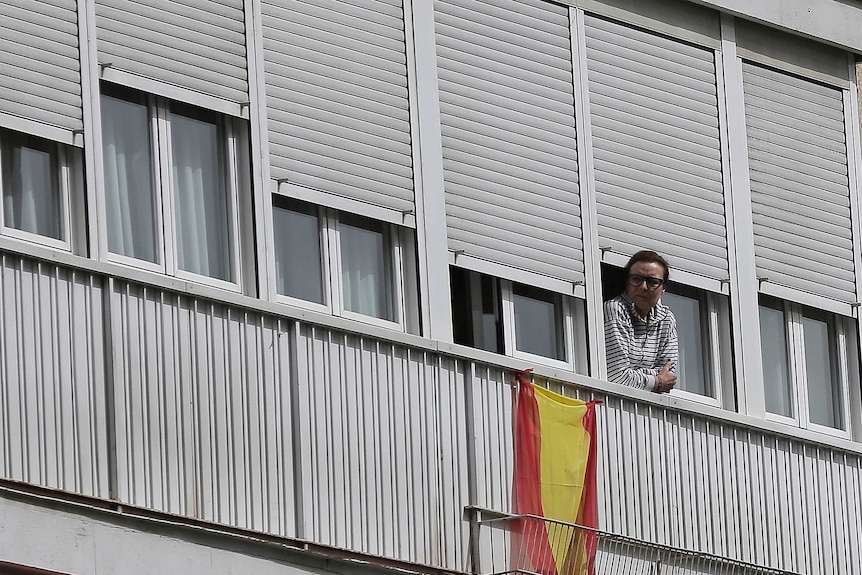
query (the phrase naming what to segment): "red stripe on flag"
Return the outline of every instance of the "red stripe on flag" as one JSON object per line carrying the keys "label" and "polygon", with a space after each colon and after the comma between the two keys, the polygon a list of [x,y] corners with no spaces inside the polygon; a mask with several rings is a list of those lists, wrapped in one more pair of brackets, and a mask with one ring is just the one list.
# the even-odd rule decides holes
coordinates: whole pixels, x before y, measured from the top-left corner
{"label": "red stripe on flag", "polygon": [[[587,411],[583,418],[583,426],[591,438],[587,463],[586,465],[583,490],[577,518],[577,524],[598,530],[597,479],[597,448],[596,415],[595,406],[604,402],[600,400],[594,400],[586,403]],[[586,572],[590,575],[595,575],[595,557],[597,550],[597,535],[592,532],[585,532],[583,539],[586,562]]]}
{"label": "red stripe on flag", "polygon": [[[541,487],[541,425],[538,406],[532,384],[524,378],[523,372],[516,375],[518,384],[517,389],[514,428],[515,433],[513,503],[513,510],[516,515],[529,515],[544,516]],[[557,568],[545,522],[537,519],[521,519],[512,531],[512,555],[513,569],[529,570],[544,575],[557,575]]]}

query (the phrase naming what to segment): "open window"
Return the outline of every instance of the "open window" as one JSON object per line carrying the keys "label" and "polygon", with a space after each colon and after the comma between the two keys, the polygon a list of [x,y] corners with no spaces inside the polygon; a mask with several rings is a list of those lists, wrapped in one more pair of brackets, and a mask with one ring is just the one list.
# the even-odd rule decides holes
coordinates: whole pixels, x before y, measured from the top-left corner
{"label": "open window", "polygon": [[456,343],[580,373],[587,373],[586,347],[584,339],[575,337],[574,324],[583,324],[583,302],[551,291],[452,266],[450,270],[454,338]]}
{"label": "open window", "polygon": [[[676,320],[679,345],[679,360],[676,372],[679,378],[672,394],[730,409],[735,407],[733,380],[732,338],[728,297],[721,294],[675,282],[671,278],[659,302],[670,308]],[[622,268],[603,264],[603,299],[608,300],[625,291],[625,279]]]}

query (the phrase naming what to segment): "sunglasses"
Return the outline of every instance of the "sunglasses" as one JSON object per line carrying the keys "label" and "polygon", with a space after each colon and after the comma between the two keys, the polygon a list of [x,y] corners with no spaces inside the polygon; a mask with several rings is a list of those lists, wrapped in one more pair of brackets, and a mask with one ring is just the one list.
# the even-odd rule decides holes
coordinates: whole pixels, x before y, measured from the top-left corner
{"label": "sunglasses", "polygon": [[643,276],[635,274],[630,274],[627,279],[628,284],[634,287],[638,287],[644,283],[646,283],[647,288],[652,291],[657,289],[664,284],[664,279],[659,278]]}

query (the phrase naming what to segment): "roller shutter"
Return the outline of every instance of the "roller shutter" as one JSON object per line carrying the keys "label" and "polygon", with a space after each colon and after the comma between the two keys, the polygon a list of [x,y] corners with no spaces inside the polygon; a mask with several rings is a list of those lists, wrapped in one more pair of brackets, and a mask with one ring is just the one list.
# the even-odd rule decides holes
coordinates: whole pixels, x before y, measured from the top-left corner
{"label": "roller shutter", "polygon": [[413,179],[404,18],[401,0],[353,0],[335,3],[328,0],[264,0],[262,6],[271,174],[273,178],[306,188],[406,213],[414,209]]}
{"label": "roller shutter", "polygon": [[748,146],[756,264],[758,276],[773,283],[849,303],[856,302],[850,210],[850,199],[842,90],[743,61],[743,82]]}
{"label": "roller shutter", "polygon": [[76,132],[83,129],[77,12],[76,0],[3,0],[0,4],[0,112]]}
{"label": "roller shutter", "polygon": [[144,2],[136,0],[96,0],[96,15],[98,56],[100,64],[111,64],[109,68],[237,103],[248,102],[247,68],[243,0],[148,0]]}
{"label": "roller shutter", "polygon": [[[496,264],[501,278],[514,270],[574,283],[583,281],[584,273],[575,125],[571,44],[568,8],[539,0],[436,0],[435,15],[446,206],[449,250]],[[455,259],[457,265],[471,266],[469,258]]]}
{"label": "roller shutter", "polygon": [[627,256],[640,249],[653,249],[667,256],[673,267],[719,281],[728,277],[728,260],[714,51],[589,15],[585,19],[591,120],[600,244]]}

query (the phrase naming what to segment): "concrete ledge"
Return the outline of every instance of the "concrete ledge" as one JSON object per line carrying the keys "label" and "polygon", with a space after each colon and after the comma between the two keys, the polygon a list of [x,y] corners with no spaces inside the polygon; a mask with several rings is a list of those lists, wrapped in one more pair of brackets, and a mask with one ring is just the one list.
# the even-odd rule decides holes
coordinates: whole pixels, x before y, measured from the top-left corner
{"label": "concrete ledge", "polygon": [[862,36],[859,32],[862,28],[862,5],[846,0],[688,0],[694,3],[714,8],[733,15],[798,34],[854,52],[862,54]]}

